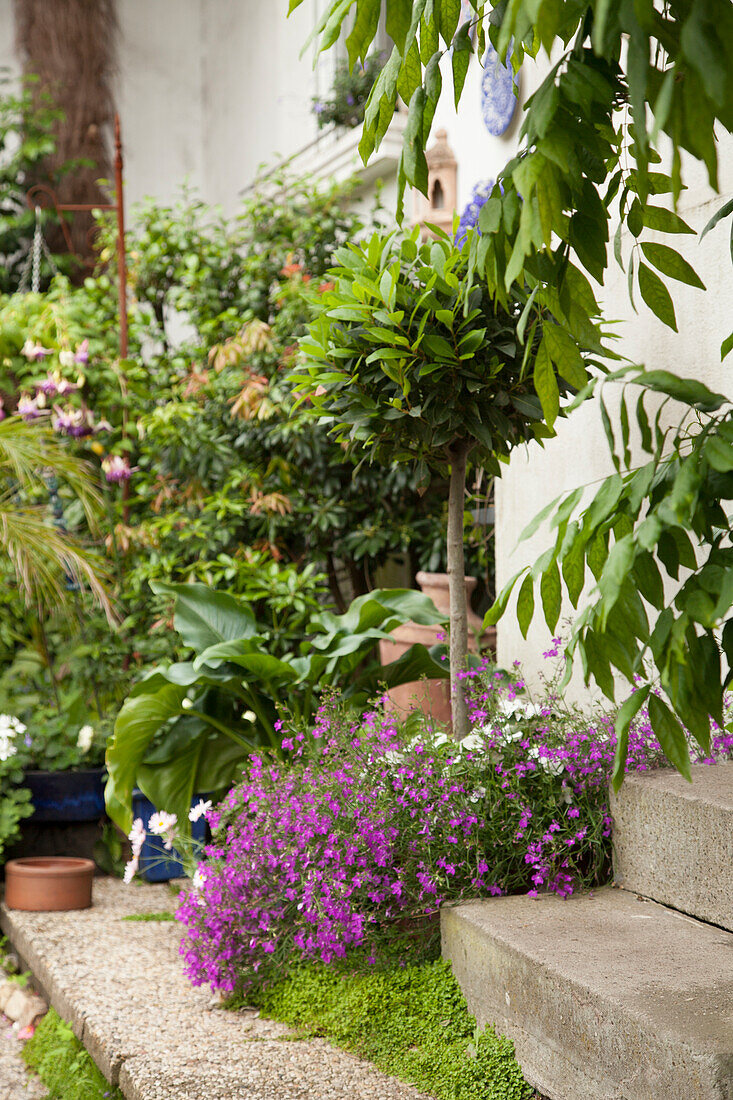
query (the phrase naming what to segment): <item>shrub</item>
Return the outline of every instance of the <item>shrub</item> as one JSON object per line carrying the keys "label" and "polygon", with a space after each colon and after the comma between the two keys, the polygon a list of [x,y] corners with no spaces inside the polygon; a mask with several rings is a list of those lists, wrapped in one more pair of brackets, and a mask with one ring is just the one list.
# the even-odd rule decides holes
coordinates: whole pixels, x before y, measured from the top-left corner
{"label": "shrub", "polygon": [[[610,874],[611,828],[607,796],[615,749],[612,715],[586,716],[563,702],[550,682],[538,703],[529,698],[519,674],[510,676],[486,666],[468,675],[473,733],[457,744],[415,712],[401,728],[379,707],[357,720],[334,698],[321,708],[313,728],[285,727],[282,744],[290,760],[257,754],[249,759],[242,781],[208,817],[214,839],[176,916],[186,927],[181,949],[191,981],[233,991],[273,977],[302,960],[337,961],[358,948],[369,965],[386,960],[396,947],[412,958],[430,950],[431,919],[442,905],[466,898],[549,891],[561,896],[605,882]],[[637,771],[657,766],[664,756],[643,716],[631,729],[628,767]],[[714,742],[718,756],[732,755],[733,737],[722,729]]]}

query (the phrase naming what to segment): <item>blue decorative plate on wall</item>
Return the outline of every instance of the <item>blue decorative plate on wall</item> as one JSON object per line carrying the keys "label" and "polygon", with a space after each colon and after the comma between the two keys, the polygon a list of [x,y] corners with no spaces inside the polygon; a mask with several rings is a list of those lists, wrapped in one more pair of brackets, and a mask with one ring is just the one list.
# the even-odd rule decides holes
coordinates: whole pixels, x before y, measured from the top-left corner
{"label": "blue decorative plate on wall", "polygon": [[503,65],[493,45],[489,44],[483,61],[484,71],[481,83],[481,109],[483,121],[488,132],[494,136],[501,136],[510,124],[516,108],[518,96],[518,75],[514,74],[509,57]]}

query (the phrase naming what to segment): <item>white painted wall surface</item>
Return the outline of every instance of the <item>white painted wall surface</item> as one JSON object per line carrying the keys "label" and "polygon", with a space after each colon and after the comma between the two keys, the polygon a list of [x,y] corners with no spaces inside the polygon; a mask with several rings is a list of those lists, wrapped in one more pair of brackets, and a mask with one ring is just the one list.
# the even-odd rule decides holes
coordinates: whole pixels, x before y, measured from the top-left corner
{"label": "white painted wall surface", "polygon": [[[635,362],[700,380],[717,391],[730,394],[733,362],[720,363],[720,344],[733,327],[733,273],[729,242],[729,224],[721,224],[701,242],[696,236],[658,237],[674,245],[691,262],[707,287],[707,293],[666,279],[674,300],[679,334],[660,323],[635,294],[639,312],[635,315],[629,300],[626,278],[612,259],[600,297],[606,318],[620,318],[618,350]],[[579,485],[589,485],[613,471],[596,402],[589,402],[564,422],[558,422],[558,436],[543,448],[533,444],[516,452],[496,488],[497,587],[501,587],[519,568],[532,563],[551,544],[547,527],[543,527],[531,540],[518,545],[518,536],[529,521],[552,498]],[[699,232],[718,208],[733,195],[733,140],[728,136],[719,146],[721,196],[716,196],[707,183],[705,171],[698,165],[690,165],[687,177],[689,188],[680,198],[679,213]],[[549,633],[540,613],[536,615],[525,641],[513,617],[514,599],[498,627],[498,661],[504,665],[519,657],[531,678],[543,666],[542,652],[548,648]],[[624,233],[624,257],[630,250],[630,236]],[[572,615],[572,607],[566,602],[561,618]],[[573,688],[579,697],[584,693],[577,680]]]}

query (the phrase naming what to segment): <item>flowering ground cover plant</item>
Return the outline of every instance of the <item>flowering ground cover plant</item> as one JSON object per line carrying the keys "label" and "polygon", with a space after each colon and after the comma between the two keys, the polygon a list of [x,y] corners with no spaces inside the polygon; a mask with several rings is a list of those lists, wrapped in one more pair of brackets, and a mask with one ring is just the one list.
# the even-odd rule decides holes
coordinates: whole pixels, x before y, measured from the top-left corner
{"label": "flowering ground cover plant", "polygon": [[[357,719],[334,698],[322,707],[312,728],[283,725],[283,747],[292,754],[287,762],[263,753],[251,756],[241,781],[217,808],[206,813],[214,838],[177,915],[185,930],[181,949],[191,981],[233,992],[271,978],[303,960],[316,959],[330,963],[356,953],[370,964],[388,956],[397,942],[403,955],[431,948],[424,933],[441,905],[467,898],[550,891],[562,897],[607,880],[610,871],[611,831],[607,792],[615,753],[614,716],[587,716],[563,703],[549,683],[539,702],[530,700],[518,671],[512,677],[487,665],[468,676],[473,732],[458,744],[415,712],[401,728],[380,706]],[[642,711],[631,729],[627,768],[641,771],[660,765],[664,756]],[[733,755],[733,735],[719,729],[714,743],[717,757]]]}

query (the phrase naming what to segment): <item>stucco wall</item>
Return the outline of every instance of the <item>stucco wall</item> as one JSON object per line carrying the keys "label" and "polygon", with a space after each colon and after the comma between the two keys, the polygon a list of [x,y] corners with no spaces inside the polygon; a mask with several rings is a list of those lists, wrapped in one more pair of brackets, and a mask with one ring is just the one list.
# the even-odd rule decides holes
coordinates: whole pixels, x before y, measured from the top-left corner
{"label": "stucco wall", "polygon": [[[707,288],[707,293],[667,279],[675,305],[679,334],[661,324],[635,294],[638,314],[632,310],[625,276],[612,259],[604,287],[597,288],[606,319],[620,319],[616,329],[622,337],[617,347],[625,356],[650,368],[667,369],[681,375],[698,378],[719,392],[730,393],[731,360],[720,363],[720,344],[733,326],[733,283],[728,226],[721,224],[701,242],[696,236],[677,236],[673,243],[699,273]],[[516,452],[496,488],[497,585],[502,586],[521,566],[533,562],[551,542],[546,526],[530,540],[518,545],[518,536],[532,517],[554,496],[580,485],[590,485],[613,470],[596,402],[589,403],[558,424],[558,437],[541,448],[533,444]],[[720,197],[713,194],[699,165],[689,165],[688,190],[682,195],[678,211],[698,232],[733,192],[733,141],[729,138],[720,144]],[[514,601],[498,628],[498,660],[504,665],[519,657],[532,677],[543,665],[542,652],[548,648],[549,634],[540,613],[535,619],[524,641],[512,613]],[[624,234],[624,256],[628,255],[631,240]],[[561,619],[573,612],[566,602]]]}

